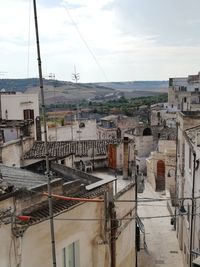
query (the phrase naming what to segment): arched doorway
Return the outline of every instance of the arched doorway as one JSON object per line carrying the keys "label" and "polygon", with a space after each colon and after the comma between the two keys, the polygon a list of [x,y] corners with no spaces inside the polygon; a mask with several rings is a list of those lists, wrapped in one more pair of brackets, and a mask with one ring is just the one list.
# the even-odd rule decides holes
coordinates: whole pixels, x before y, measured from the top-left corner
{"label": "arched doorway", "polygon": [[164,161],[160,160],[157,163],[157,171],[156,186],[156,191],[161,191],[165,190],[165,165]]}
{"label": "arched doorway", "polygon": [[152,134],[151,129],[149,128],[145,128],[143,131],[143,136],[151,136]]}

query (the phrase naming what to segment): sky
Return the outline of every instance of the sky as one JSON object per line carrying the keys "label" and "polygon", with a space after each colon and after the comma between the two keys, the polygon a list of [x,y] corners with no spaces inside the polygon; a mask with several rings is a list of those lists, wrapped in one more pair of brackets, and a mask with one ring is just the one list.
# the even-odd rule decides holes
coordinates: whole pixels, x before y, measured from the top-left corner
{"label": "sky", "polygon": [[[80,78],[79,82],[101,82],[147,80],[166,80],[170,77],[181,77],[200,72],[200,18],[199,14],[200,0],[170,0],[166,1],[158,0],[37,0],[37,6],[43,77],[48,78],[50,73],[54,73],[57,79],[71,81],[75,66]],[[25,78],[38,77],[36,46],[32,0],[0,0],[0,78]]]}

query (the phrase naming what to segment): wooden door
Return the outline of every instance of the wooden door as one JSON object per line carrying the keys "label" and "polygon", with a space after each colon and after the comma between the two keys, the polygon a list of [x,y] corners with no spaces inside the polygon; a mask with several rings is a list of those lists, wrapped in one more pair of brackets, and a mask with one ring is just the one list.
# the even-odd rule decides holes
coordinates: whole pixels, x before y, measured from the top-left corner
{"label": "wooden door", "polygon": [[165,190],[165,165],[164,161],[160,160],[157,163],[157,171],[156,186],[156,191],[161,191]]}
{"label": "wooden door", "polygon": [[116,154],[117,156],[116,149],[116,145],[109,144],[108,149],[108,166],[109,168],[116,169]]}

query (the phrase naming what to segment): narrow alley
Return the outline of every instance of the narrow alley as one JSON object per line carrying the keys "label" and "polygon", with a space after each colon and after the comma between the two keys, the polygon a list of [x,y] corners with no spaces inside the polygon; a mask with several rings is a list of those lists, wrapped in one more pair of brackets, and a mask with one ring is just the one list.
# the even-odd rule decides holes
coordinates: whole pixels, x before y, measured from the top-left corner
{"label": "narrow alley", "polygon": [[[162,218],[150,218],[142,219],[142,223],[144,224],[146,236],[147,252],[142,249],[138,254],[138,267],[175,267],[183,267],[182,259],[182,255],[177,242],[176,233],[170,223],[170,217]],[[141,218],[146,217],[163,216],[170,215],[168,210],[166,201],[160,201],[156,202],[142,202],[138,204],[138,213]],[[166,196],[159,192],[155,192],[148,183],[146,183],[144,192],[142,194],[138,194],[138,198],[155,198],[153,199],[162,198],[166,198]]]}

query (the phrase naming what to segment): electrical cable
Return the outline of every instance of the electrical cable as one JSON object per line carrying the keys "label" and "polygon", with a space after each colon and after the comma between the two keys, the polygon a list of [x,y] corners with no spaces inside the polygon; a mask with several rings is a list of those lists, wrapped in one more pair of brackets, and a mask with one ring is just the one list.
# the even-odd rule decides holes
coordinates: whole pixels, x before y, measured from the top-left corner
{"label": "electrical cable", "polygon": [[[134,202],[140,203],[144,203],[159,202],[173,200],[181,201],[186,200],[192,200],[192,198],[190,197],[179,198],[173,197],[175,198],[141,198],[136,201],[135,199],[119,200],[114,199],[114,202],[129,203],[136,203]],[[45,194],[47,197],[48,193],[42,192],[44,193],[38,192],[36,191],[31,189],[32,190],[28,190],[28,192],[32,192],[38,195],[44,196]],[[62,197],[66,198],[73,198],[71,197],[64,196],[58,195],[57,195],[55,196]],[[200,195],[196,197],[195,196],[194,200],[200,199]],[[81,201],[81,198],[77,197],[76,200],[77,201]],[[103,198],[101,201],[98,200],[97,202],[104,202]],[[91,201],[94,202],[96,201]]]}
{"label": "electrical cable", "polygon": [[[106,221],[107,219],[105,218],[57,218],[58,215],[55,215],[53,216],[55,221]],[[182,216],[189,215],[186,213],[184,214],[180,213],[176,215],[172,214],[164,215],[146,216],[139,216],[139,217],[141,220],[154,219],[168,218],[172,218]],[[133,217],[119,218],[113,219],[109,219],[111,221],[123,221],[132,220],[136,218],[135,216],[131,216]],[[29,217],[26,221],[34,220],[35,219],[41,220],[42,219],[41,217],[27,216],[22,216],[23,217]],[[200,213],[196,213],[193,215],[200,215]],[[16,216],[19,218],[20,216]]]}
{"label": "electrical cable", "polygon": [[82,34],[77,24],[72,17],[70,12],[68,8],[69,7],[67,7],[63,5],[63,6],[67,13],[72,23],[76,29],[81,39],[85,45],[95,62],[102,73],[106,81],[106,82],[110,82],[109,81],[106,74],[104,70],[98,61],[94,53],[89,46]]}
{"label": "electrical cable", "polygon": [[31,0],[29,0],[29,8],[28,15],[29,13],[28,26],[28,38],[27,45],[28,43],[28,48],[27,55],[28,53],[27,64],[27,78],[29,78],[29,74],[30,62],[30,43],[31,27],[31,18],[32,4]]}

